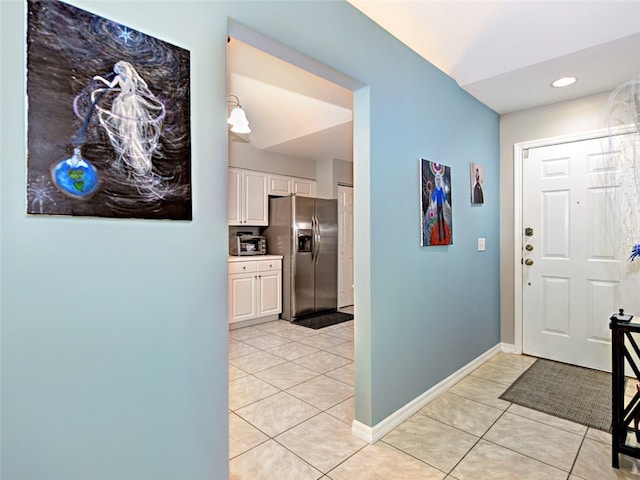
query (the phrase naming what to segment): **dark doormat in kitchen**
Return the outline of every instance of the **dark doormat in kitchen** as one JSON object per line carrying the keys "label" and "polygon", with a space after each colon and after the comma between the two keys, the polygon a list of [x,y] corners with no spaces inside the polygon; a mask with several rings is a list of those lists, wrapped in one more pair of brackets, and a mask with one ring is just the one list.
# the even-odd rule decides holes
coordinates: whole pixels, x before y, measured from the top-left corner
{"label": "dark doormat in kitchen", "polygon": [[353,319],[355,315],[341,312],[328,312],[303,318],[294,322],[294,325],[299,325],[308,328],[315,329],[319,329],[345,322]]}

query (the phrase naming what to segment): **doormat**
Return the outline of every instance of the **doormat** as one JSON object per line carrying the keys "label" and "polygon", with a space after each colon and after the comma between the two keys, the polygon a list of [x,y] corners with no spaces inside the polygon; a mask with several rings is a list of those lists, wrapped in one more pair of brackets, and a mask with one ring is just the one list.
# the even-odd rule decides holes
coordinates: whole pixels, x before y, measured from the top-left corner
{"label": "doormat", "polygon": [[528,408],[606,432],[611,432],[612,415],[611,374],[606,372],[567,364],[544,359],[539,359],[518,378],[499,398]]}
{"label": "doormat", "polygon": [[353,319],[355,315],[341,312],[329,312],[307,317],[295,321],[293,325],[298,325],[316,330],[348,321]]}

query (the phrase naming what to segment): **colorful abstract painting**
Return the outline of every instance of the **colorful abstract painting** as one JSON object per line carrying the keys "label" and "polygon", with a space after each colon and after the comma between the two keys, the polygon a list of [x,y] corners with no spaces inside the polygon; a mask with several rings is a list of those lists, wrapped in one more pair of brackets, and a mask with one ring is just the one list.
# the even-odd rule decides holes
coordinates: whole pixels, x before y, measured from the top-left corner
{"label": "colorful abstract painting", "polygon": [[188,51],[138,31],[61,2],[28,0],[27,39],[27,213],[34,214],[182,220],[192,219],[191,184],[190,101],[190,55]]}
{"label": "colorful abstract painting", "polygon": [[452,244],[452,229],[451,174],[450,167],[421,158],[421,244],[423,246]]}

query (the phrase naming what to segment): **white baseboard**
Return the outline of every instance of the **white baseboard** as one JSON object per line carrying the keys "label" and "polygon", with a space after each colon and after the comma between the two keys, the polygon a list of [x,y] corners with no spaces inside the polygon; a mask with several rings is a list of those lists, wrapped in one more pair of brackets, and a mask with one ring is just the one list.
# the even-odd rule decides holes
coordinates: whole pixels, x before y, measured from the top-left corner
{"label": "white baseboard", "polygon": [[352,435],[369,443],[374,443],[416,413],[426,405],[445,392],[459,381],[499,352],[503,350],[505,344],[498,344],[425,392],[374,426],[370,427],[356,420],[352,422]]}
{"label": "white baseboard", "polygon": [[270,315],[256,318],[242,321],[234,322],[229,324],[229,330],[233,330],[246,327],[253,326],[268,322],[280,319],[278,314],[274,314]]}
{"label": "white baseboard", "polygon": [[507,353],[515,354],[516,353],[520,354],[522,352],[516,352],[515,344],[511,344],[502,342],[500,345],[501,347],[501,351]]}

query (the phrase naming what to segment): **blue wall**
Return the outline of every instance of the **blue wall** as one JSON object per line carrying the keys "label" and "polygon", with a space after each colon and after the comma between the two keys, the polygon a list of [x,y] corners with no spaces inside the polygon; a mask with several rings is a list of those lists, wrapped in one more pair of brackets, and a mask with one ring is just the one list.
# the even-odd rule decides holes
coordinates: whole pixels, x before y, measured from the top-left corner
{"label": "blue wall", "polygon": [[[191,50],[192,138],[194,221],[173,222],[25,216],[24,3],[12,0],[0,2],[1,52],[0,295],[2,392],[1,478],[6,479],[186,479],[227,478],[227,437],[226,124],[226,40],[228,17],[368,85],[356,94],[356,130],[369,126],[370,141],[363,133],[356,140],[356,212],[357,272],[371,271],[370,278],[357,277],[356,367],[357,419],[371,427],[499,342],[498,213],[498,115],[460,90],[455,82],[402,45],[348,4],[341,2],[254,2],[74,1],[70,3]],[[454,244],[446,247],[419,248],[419,156],[452,166]],[[472,207],[469,200],[469,162],[483,163],[486,177],[485,206]],[[80,271],[69,263],[79,247],[90,250],[92,257]],[[476,237],[487,238],[487,252],[476,252]]]}

